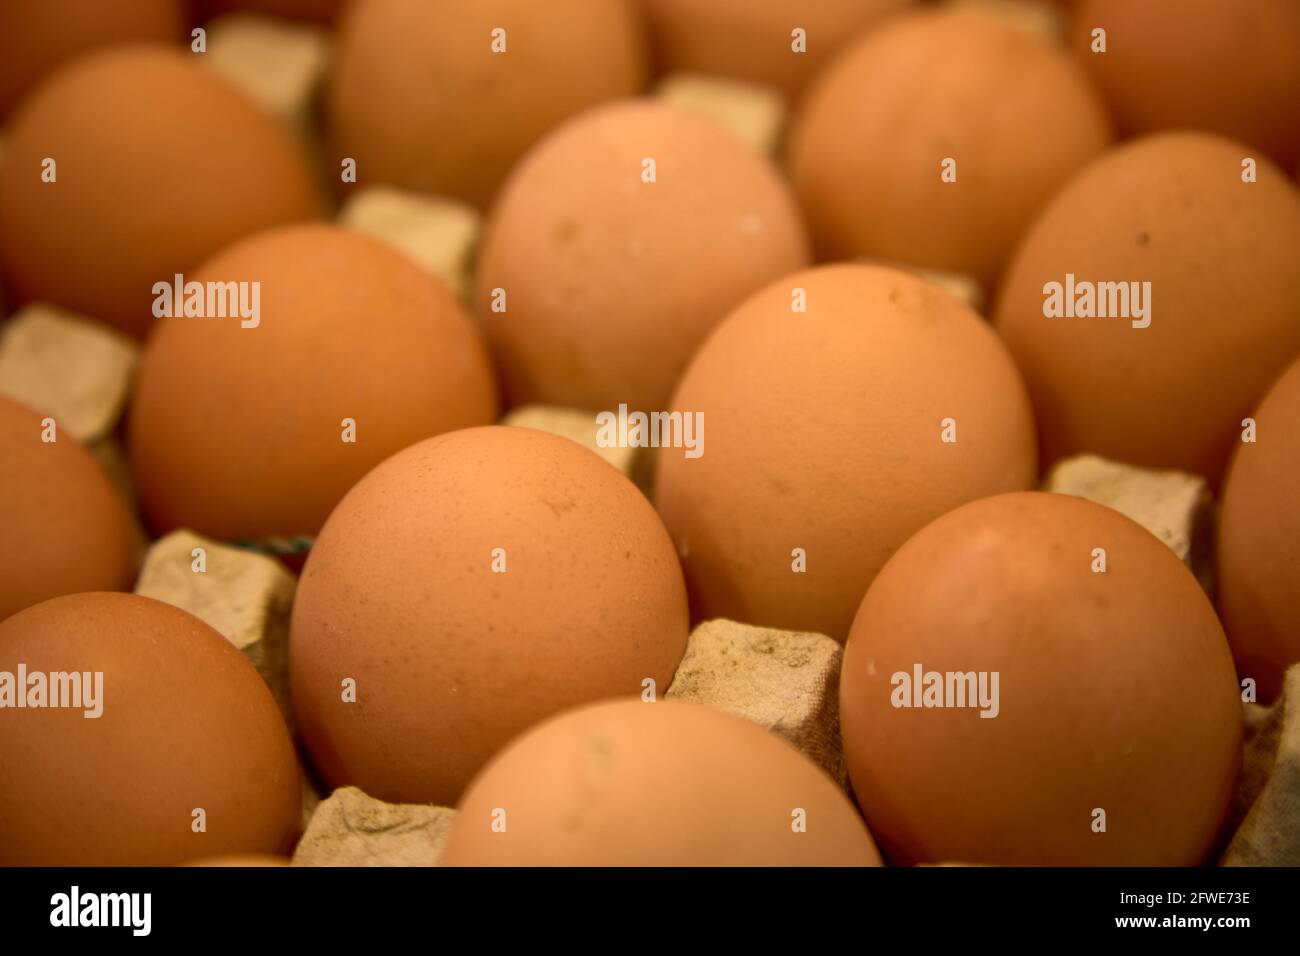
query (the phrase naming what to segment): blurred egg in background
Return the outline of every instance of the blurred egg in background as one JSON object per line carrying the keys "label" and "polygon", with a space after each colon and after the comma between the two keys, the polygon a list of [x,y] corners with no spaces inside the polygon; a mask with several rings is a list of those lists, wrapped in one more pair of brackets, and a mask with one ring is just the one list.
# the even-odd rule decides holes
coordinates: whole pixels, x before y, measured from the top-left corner
{"label": "blurred egg in background", "polygon": [[159,534],[184,526],[221,539],[245,540],[315,534],[350,487],[378,463],[407,445],[446,431],[492,422],[497,406],[495,384],[479,334],[444,284],[373,239],[327,224],[307,224],[262,232],[222,251],[186,278],[200,285],[207,302],[210,283],[237,286],[251,307],[255,283],[259,314],[197,317],[178,313],[158,320],[144,351],[129,411],[130,456],[144,515]]}
{"label": "blurred egg in background", "polygon": [[786,183],[762,155],[720,125],[683,109],[636,99],[593,110],[552,133],[520,162],[492,210],[478,263],[475,302],[493,348],[509,403],[544,402],[600,411],[623,404],[645,411],[661,408],[690,357],[711,328],[741,299],[771,279],[808,263],[807,241],[796,203]]}
{"label": "blurred egg in background", "polygon": [[327,99],[335,162],[344,157],[356,158],[359,179],[457,198],[483,207],[489,202],[512,165],[548,128],[601,102],[641,92],[649,76],[643,24],[631,0],[497,0],[491,4],[472,0],[355,0],[342,18]]}

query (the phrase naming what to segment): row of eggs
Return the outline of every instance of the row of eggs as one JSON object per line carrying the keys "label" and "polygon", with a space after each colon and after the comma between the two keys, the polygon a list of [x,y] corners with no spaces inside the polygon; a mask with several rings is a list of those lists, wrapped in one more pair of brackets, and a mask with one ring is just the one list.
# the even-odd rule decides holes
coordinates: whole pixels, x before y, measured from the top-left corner
{"label": "row of eggs", "polygon": [[[1191,575],[1147,533],[1094,505],[1028,494],[1043,463],[1082,449],[1222,480],[1246,414],[1260,422],[1260,441],[1241,446],[1225,491],[1220,600],[1242,671],[1271,693],[1295,652],[1299,371],[1273,382],[1299,351],[1300,199],[1281,171],[1250,146],[1198,132],[1156,135],[1113,149],[1104,113],[1067,102],[1095,97],[1068,62],[1016,33],[949,17],[914,16],[867,35],[890,56],[846,55],[807,102],[791,143],[792,188],[757,156],[704,121],[642,100],[598,107],[562,125],[518,162],[493,206],[474,293],[481,331],[439,283],[376,243],[324,224],[287,224],[317,213],[308,167],[289,137],[176,52],[127,48],[84,58],[38,89],[14,117],[0,174],[0,256],[10,288],[144,331],[152,282],[188,268],[198,280],[260,282],[264,319],[255,330],[222,320],[162,319],[150,334],[127,421],[140,503],[154,531],[186,526],[232,541],[320,532],[300,585],[291,641],[296,720],[319,773],[391,800],[463,803],[452,862],[645,861],[647,844],[669,847],[676,862],[744,861],[871,862],[876,853],[849,804],[809,767],[749,728],[685,705],[603,705],[545,722],[470,781],[515,736],[567,707],[671,680],[693,613],[824,632],[848,643],[841,708],[855,797],[891,861],[1200,862],[1212,850],[1240,755],[1238,690],[1222,629]],[[128,521],[87,455],[67,438],[41,443],[41,414],[3,402],[5,515],[3,665],[105,671],[122,701],[99,723],[39,709],[4,723],[6,862],[171,862],[217,851],[283,850],[296,824],[297,775],[287,734],[261,686],[195,622],[143,599],[66,593],[129,588],[136,568]],[[1030,90],[1047,104],[1023,129],[933,152],[881,151],[890,98],[857,97],[911,42],[1006,63],[1009,48],[1045,65],[966,99],[974,66],[935,87],[950,106],[917,110],[923,140],[1006,91]],[[655,508],[595,456],[541,433],[494,428],[501,387],[508,401],[682,409],[708,421],[709,451],[698,460],[660,454]],[[999,717],[891,708],[889,676],[914,664],[1001,672],[1007,697]],[[1153,325],[1043,318],[1042,286],[1067,275],[1153,281]],[[993,326],[935,287],[893,269],[846,263],[807,269],[815,248],[821,260],[872,254],[967,270],[999,288]],[[385,169],[378,130],[355,133],[360,170]],[[371,122],[400,94],[368,90],[356,100]],[[639,814],[680,806],[671,838]],[[193,806],[214,811],[205,843],[189,828]],[[495,809],[523,809],[522,827],[492,830]],[[939,179],[939,152],[958,154],[957,182]],[[40,182],[40,158],[59,156],[59,182]],[[1099,544],[1112,556],[1105,576],[1087,564]],[[340,420],[359,422],[360,442],[339,442]],[[89,792],[107,812],[86,829]],[[1242,158],[1258,158],[1258,180],[1242,181]],[[790,573],[794,547],[810,555],[806,572]],[[505,575],[489,565],[495,548],[511,556]]]}

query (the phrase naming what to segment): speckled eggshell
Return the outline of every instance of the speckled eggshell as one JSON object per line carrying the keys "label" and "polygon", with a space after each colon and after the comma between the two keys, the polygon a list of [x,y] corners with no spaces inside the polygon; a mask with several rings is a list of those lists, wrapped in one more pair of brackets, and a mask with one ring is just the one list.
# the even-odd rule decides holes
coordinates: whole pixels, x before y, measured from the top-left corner
{"label": "speckled eggshell", "polygon": [[[779,737],[740,717],[694,703],[636,700],[598,704],[567,712],[533,729],[514,742],[475,779],[460,806],[439,865],[452,866],[876,866],[881,862],[868,832],[847,797],[829,777]],[[500,811],[504,811],[505,830],[499,830]]]}
{"label": "speckled eggshell", "polygon": [[[673,0],[643,0],[662,69],[717,74],[769,85],[794,100],[848,40],[910,4],[909,0]],[[794,49],[796,28],[804,30],[801,53]]]}
{"label": "speckled eggshell", "polygon": [[[385,183],[417,191],[450,196],[485,207],[514,163],[547,129],[601,102],[641,92],[648,76],[646,40],[639,13],[629,0],[493,0],[492,4],[475,0],[357,0],[343,13],[327,100],[335,159],[356,158],[358,184]],[[505,52],[493,52],[493,30],[505,30]]]}
{"label": "speckled eggshell", "polygon": [[[1148,467],[1185,470],[1219,482],[1242,421],[1300,346],[1300,193],[1279,169],[1260,157],[1257,183],[1242,182],[1242,159],[1250,154],[1248,147],[1209,134],[1164,132],[1116,148],[1078,175],[1049,204],[1021,242],[998,294],[995,321],[1024,375],[1034,402],[1045,466],[1068,454],[1089,453]],[[1065,282],[1067,273],[1087,282],[1151,282],[1150,327],[1134,328],[1132,318],[1045,317],[1045,284]]]}
{"label": "speckled eggshell", "polygon": [[[854,793],[877,840],[891,863],[950,862],[1020,865],[1196,865],[1208,862],[1234,791],[1242,746],[1241,705],[1227,642],[1212,608],[1193,575],[1159,539],[1117,512],[1078,498],[1034,492],[991,497],[965,505],[934,521],[904,544],[876,578],[854,621],[842,665],[840,707],[845,753]],[[896,707],[909,690],[895,674],[913,675],[918,663],[924,672],[999,675],[996,716],[985,719],[979,706]],[[1105,549],[1106,571],[1096,574],[1094,549]]]}
{"label": "speckled eggshell", "polygon": [[126,504],[87,449],[55,421],[56,442],[43,442],[45,414],[0,396],[0,620],[31,605],[59,595],[90,590],[129,590],[134,582],[140,551]]}
{"label": "speckled eggshell", "polygon": [[[602,410],[626,403],[634,410],[660,410],[692,353],[714,325],[744,297],[773,278],[808,264],[807,240],[793,196],[774,168],[757,152],[710,119],[648,100],[633,100],[591,111],[554,132],[519,164],[494,208],[479,258],[475,296],[512,404],[539,402]],[[642,180],[645,159],[655,160],[655,182]],[[506,311],[494,311],[495,289],[504,291]]]}
{"label": "speckled eggshell", "polygon": [[[235,540],[315,534],[346,491],[377,463],[409,444],[448,430],[490,423],[496,415],[496,394],[487,355],[476,330],[445,285],[376,240],[328,224],[283,227],[251,237],[221,252],[190,276],[194,281],[261,282],[259,325],[244,329],[241,318],[170,317],[159,320],[143,355],[129,412],[130,455],[142,508],[156,532],[186,527],[217,538]],[[355,422],[355,442],[344,442],[345,419]]]}
{"label": "speckled eggshell", "polygon": [[[686,592],[671,544],[650,504],[629,480],[593,453],[569,440],[535,430],[494,426],[451,433],[413,446],[384,462],[351,491],[332,514],[307,562],[294,605],[290,641],[290,672],[295,713],[316,767],[331,785],[355,784],[374,797],[394,802],[452,804],[490,755],[522,730],[562,709],[602,698],[644,694],[649,679],[658,695],[666,691],[685,648],[688,630]],[[345,702],[344,681],[355,680],[355,703]]]}
{"label": "speckled eggshell", "polygon": [[[730,314],[696,355],[673,397],[671,408],[704,417],[704,454],[689,460],[681,447],[658,450],[656,502],[682,558],[698,617],[726,617],[766,626],[825,633],[842,641],[866,587],[887,558],[911,534],[936,516],[973,498],[1031,487],[1036,476],[1033,422],[1023,385],[1004,347],[979,315],[938,287],[899,270],[842,264],[799,272],[765,287]],[[796,289],[805,293],[807,312],[792,312]],[[945,418],[954,420],[956,442],[944,442]],[[806,571],[795,571],[796,549],[802,549]]]}
{"label": "speckled eggshell", "polygon": [[[1112,134],[1103,103],[1069,55],[1042,38],[995,17],[928,11],[901,15],[858,39],[833,63],[809,92],[790,136],[790,169],[821,258],[876,257],[973,275],[986,284],[994,282],[1019,235],[1050,195],[1111,142]],[[945,159],[956,161],[955,182],[945,182],[941,176]]]}
{"label": "speckled eggshell", "polygon": [[42,78],[63,64],[95,49],[136,41],[179,42],[184,34],[184,0],[113,0],[109,2],[77,0],[6,0],[0,4],[0,118],[4,117]]}
{"label": "speckled eggshell", "polygon": [[[160,46],[134,44],[91,54],[56,72],[31,94],[11,121],[0,171],[0,261],[8,287],[20,300],[47,300],[141,335],[152,321],[153,285],[189,270],[232,240],[281,223],[312,218],[319,208],[306,155],[290,131],[189,53]],[[43,159],[56,160],[56,182],[42,182]]]}
{"label": "speckled eggshell", "polygon": [[1253,413],[1255,442],[1239,442],[1225,483],[1218,542],[1218,597],[1224,625],[1234,648],[1240,676],[1255,679],[1261,700],[1272,700],[1279,690],[1284,669],[1300,660],[1300,362],[1297,358],[1269,391]]}
{"label": "speckled eggshell", "polygon": [[[1300,5],[1292,0],[1251,0],[1245,3],[1220,0],[1081,0],[1074,7],[1069,40],[1078,61],[1087,69],[1107,101],[1123,134],[1132,135],[1167,129],[1198,129],[1212,131],[1254,145],[1288,168],[1300,159],[1300,112],[1295,105],[1300,83]],[[1106,29],[1106,52],[1093,53],[1093,29]]]}
{"label": "speckled eggshell", "polygon": [[[32,672],[102,672],[102,714],[96,718],[83,717],[84,708],[29,707],[0,711],[0,866],[166,866],[213,855],[285,853],[296,836],[301,812],[298,767],[288,731],[269,690],[252,665],[220,634],[184,611],[145,597],[97,592],[63,596],[32,607],[0,623],[0,670],[15,674],[20,663]],[[203,830],[197,829],[196,809],[204,810]]]}

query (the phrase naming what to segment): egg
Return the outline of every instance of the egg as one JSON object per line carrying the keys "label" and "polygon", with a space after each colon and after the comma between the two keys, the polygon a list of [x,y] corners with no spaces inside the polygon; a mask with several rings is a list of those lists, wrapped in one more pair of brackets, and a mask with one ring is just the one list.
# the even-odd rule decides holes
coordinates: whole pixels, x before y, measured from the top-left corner
{"label": "egg", "polygon": [[569,440],[531,429],[496,427],[463,430],[416,444],[382,463],[349,492],[328,520],[307,562],[293,609],[289,652],[294,712],[317,769],[331,786],[353,784],[388,802],[453,804],[487,758],[522,730],[562,709],[601,698],[665,692],[685,648],[688,629],[686,594],[671,542],[648,502],[629,480],[595,454]]}
{"label": "egg", "polygon": [[0,551],[0,620],[51,597],[86,590],[129,590],[134,581],[140,554],[128,508],[91,454],[75,438],[42,413],[0,395]]}
{"label": "egg", "polygon": [[988,285],[994,282],[1019,235],[1053,192],[1108,145],[1113,134],[1102,102],[1069,55],[1042,38],[996,17],[928,11],[899,16],[856,40],[828,69],[807,96],[795,122],[789,151],[791,174],[822,258],[872,257],[969,274]]}
{"label": "egg", "polygon": [[747,0],[643,0],[662,66],[666,69],[718,74],[772,86],[793,100],[847,41],[909,4],[911,0],[765,0],[759,4]]}
{"label": "egg", "polygon": [[286,858],[269,855],[248,854],[244,855],[233,854],[224,856],[212,857],[191,861],[184,865],[192,867],[237,868],[285,867],[290,865],[290,861]]}
{"label": "egg", "polygon": [[437,4],[404,0],[357,0],[344,13],[326,102],[337,163],[348,157],[356,160],[358,183],[383,183],[486,205],[513,164],[542,134],[566,118],[602,102],[640,92],[648,76],[643,26],[630,0],[493,0],[443,0]]}
{"label": "egg", "polygon": [[778,173],[754,150],[713,121],[678,108],[635,99],[586,113],[553,133],[520,163],[491,214],[478,263],[476,300],[512,405],[538,402],[607,410],[623,403],[643,412],[661,409],[693,351],[726,312],[763,283],[808,264],[807,242],[795,201]]}
{"label": "egg", "polygon": [[[1089,71],[1114,114],[1122,133],[1129,135],[1183,127],[1211,131],[1252,145],[1290,169],[1300,158],[1300,115],[1295,102],[1300,86],[1300,8],[1293,0],[1253,0],[1245,4],[1211,0],[1078,0],[1071,20],[1070,43],[1079,62]],[[1105,52],[1094,52],[1097,30],[1105,30]]]}
{"label": "egg", "polygon": [[1233,646],[1240,676],[1255,680],[1261,700],[1272,700],[1279,691],[1284,670],[1300,660],[1300,483],[1300,361],[1297,357],[1267,393],[1244,430],[1253,440],[1238,443],[1225,484],[1218,541],[1218,598],[1224,625]]}
{"label": "egg", "polygon": [[260,233],[223,250],[187,278],[204,290],[212,283],[245,283],[240,305],[258,303],[234,316],[212,318],[177,314],[161,319],[146,343],[129,411],[129,450],[141,505],[153,528],[160,533],[183,526],[220,539],[245,540],[315,534],[346,491],[370,469],[402,447],[445,431],[492,422],[496,413],[495,388],[487,356],[476,330],[444,284],[398,253],[371,238],[331,225],[305,223]]}
{"label": "egg", "polygon": [[318,211],[309,165],[293,135],[191,55],[155,45],[121,46],[81,58],[54,74],[27,98],[11,123],[0,173],[0,261],[10,290],[23,300],[48,300],[139,335],[151,323],[154,283],[168,282],[233,240],[273,225],[312,217]]}
{"label": "egg", "polygon": [[332,24],[337,20],[346,4],[352,0],[197,0],[198,7],[207,17],[231,13],[242,13],[272,16],[328,24]]}
{"label": "egg", "polygon": [[1038,419],[1044,463],[1077,453],[1090,453],[1147,467],[1184,470],[1219,482],[1241,421],[1300,346],[1300,194],[1278,169],[1260,156],[1256,182],[1243,182],[1246,146],[1204,133],[1160,133],[1118,147],[1081,172],[1046,207],[1020,244],[998,295],[996,322],[1028,383]]}
{"label": "egg", "polygon": [[139,596],[97,592],[62,596],[24,610],[0,623],[0,738],[0,866],[166,866],[213,855],[285,853],[296,836],[301,811],[298,768],[289,734],[269,690],[255,669],[234,646],[200,620],[170,605]]}
{"label": "egg", "polygon": [[135,41],[179,41],[183,35],[184,15],[182,0],[115,0],[111,3],[88,3],[84,0],[5,0],[0,6],[0,117],[4,117],[38,81],[63,64],[94,49]]}
{"label": "egg", "polygon": [[743,718],[693,703],[629,701],[600,703],[566,712],[529,731],[498,755],[475,780],[461,803],[439,865],[449,866],[877,866],[880,862],[874,844],[849,800],[830,778],[783,740]]}
{"label": "egg", "polygon": [[681,448],[661,447],[657,454],[656,503],[680,553],[697,617],[729,617],[762,626],[819,632],[843,641],[862,595],[889,555],[926,522],[973,498],[1031,487],[1036,476],[1033,422],[1025,390],[1004,347],[981,317],[937,286],[897,270],[842,263],[795,273],[765,287],[729,314],[692,361],[671,402],[671,409],[703,419],[703,454],[689,459]]}
{"label": "egg", "polygon": [[840,686],[840,710],[846,760],[855,795],[888,860],[902,864],[943,861],[1016,865],[1197,865],[1208,861],[1233,794],[1243,744],[1241,707],[1226,639],[1211,606],[1194,577],[1164,543],[1119,513],[1080,498],[1032,492],[989,497],[950,511],[907,540],[882,570],[861,603],[846,647]]}

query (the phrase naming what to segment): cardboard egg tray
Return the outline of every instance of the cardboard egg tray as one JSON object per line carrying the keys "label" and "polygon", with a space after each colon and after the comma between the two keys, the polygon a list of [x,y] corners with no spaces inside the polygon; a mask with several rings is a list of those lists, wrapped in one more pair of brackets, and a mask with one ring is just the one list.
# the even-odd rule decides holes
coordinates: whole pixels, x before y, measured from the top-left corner
{"label": "cardboard egg tray", "polygon": [[[838,722],[838,688],[842,647],[829,637],[712,619],[696,627],[666,697],[702,703],[739,714],[785,738],[847,789]],[[0,393],[46,409],[96,452],[125,494],[130,495],[115,434],[135,364],[135,344],[93,321],[38,304],[21,310],[6,326],[0,341]],[[287,686],[287,637],[296,578],[281,562],[262,554],[180,530],[151,543],[135,591],[183,608],[208,623],[244,653],[265,680],[292,726]],[[1283,696],[1270,708],[1244,702],[1247,733],[1244,766],[1234,812],[1236,831],[1220,862],[1227,865],[1300,864],[1300,716],[1291,702],[1300,700],[1300,665],[1289,672]],[[386,804],[348,786],[322,798],[319,783],[304,763],[304,835],[293,858],[294,865],[434,865],[455,810],[443,807]],[[1189,565],[1208,592],[1213,586],[1209,557],[1213,554],[1214,503],[1203,479],[1178,472],[1156,472],[1088,455],[1061,462],[1045,479],[1045,490],[1081,496],[1118,510],[1147,528]],[[586,445],[623,473],[645,480],[648,459],[631,449],[598,447],[594,415],[574,409],[527,406],[507,412],[504,422],[550,431]],[[418,208],[430,211],[427,236],[454,236],[454,243],[466,243],[471,232],[438,209],[417,201]],[[369,228],[382,236],[382,222],[393,221],[396,245],[410,237],[410,218],[372,219]],[[194,570],[201,555],[204,573]]]}
{"label": "cardboard egg tray", "polygon": [[[738,713],[787,740],[848,789],[837,711],[842,646],[828,636],[763,628],[725,620],[708,620],[696,626],[667,695]],[[5,322],[0,340],[0,393],[46,411],[94,451],[128,499],[132,493],[116,435],[136,361],[138,344],[93,320],[42,304],[27,306]],[[280,560],[181,529],[150,544],[134,591],[188,610],[225,636],[259,671],[292,726],[287,677],[289,619],[298,579]],[[1271,708],[1245,701],[1245,757],[1222,865],[1300,865],[1300,669],[1289,670],[1281,697]],[[303,831],[292,861],[299,866],[435,866],[456,810],[440,806],[386,804],[351,786],[326,794],[304,759]],[[1155,472],[1087,455],[1062,462],[1046,477],[1043,488],[1108,505],[1140,523],[1172,549],[1211,594],[1215,504],[1203,479],[1176,472]],[[311,141],[316,137],[315,100],[330,48],[322,28],[236,14],[208,24],[209,62]],[[463,204],[382,187],[361,187],[339,210],[338,222],[386,242],[444,281],[465,301],[471,296],[473,254],[482,225],[477,213]],[[675,74],[660,82],[656,95],[722,122],[765,154],[776,155],[786,122],[782,97],[751,83]],[[559,434],[585,445],[648,491],[651,475],[650,458],[634,449],[599,447],[596,421],[589,411],[530,405],[508,411],[502,421]],[[953,0],[962,7],[1000,6],[1028,29],[1051,33],[1061,26],[1047,6],[998,0]],[[981,284],[966,276],[913,269],[980,310],[985,304]]]}

